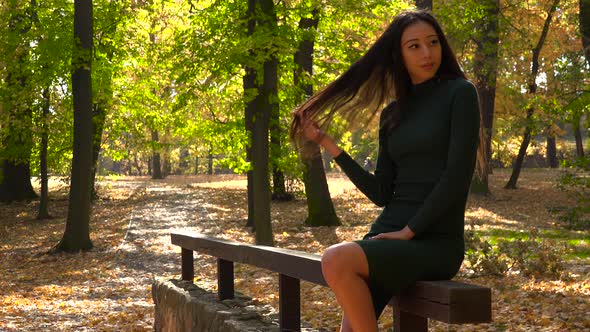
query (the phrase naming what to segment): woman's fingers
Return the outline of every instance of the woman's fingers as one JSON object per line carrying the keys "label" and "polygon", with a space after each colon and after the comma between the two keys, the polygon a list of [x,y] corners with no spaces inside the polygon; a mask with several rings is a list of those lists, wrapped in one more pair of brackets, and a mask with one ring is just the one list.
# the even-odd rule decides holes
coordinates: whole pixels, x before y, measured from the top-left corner
{"label": "woman's fingers", "polygon": [[303,134],[306,138],[315,142],[319,144],[319,140],[323,137],[323,133],[319,126],[315,121],[309,120],[305,114],[300,113],[299,118]]}
{"label": "woman's fingers", "polygon": [[374,236],[369,239],[377,239],[375,240],[382,239],[391,239],[404,240],[408,240],[408,239],[404,237],[402,233],[399,231],[395,231],[393,232],[381,233]]}

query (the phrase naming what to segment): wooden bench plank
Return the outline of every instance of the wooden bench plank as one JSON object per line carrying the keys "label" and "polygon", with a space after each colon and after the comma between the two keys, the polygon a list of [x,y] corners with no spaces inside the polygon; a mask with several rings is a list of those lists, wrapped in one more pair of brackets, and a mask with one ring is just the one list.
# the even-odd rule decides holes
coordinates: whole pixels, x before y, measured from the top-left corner
{"label": "wooden bench plank", "polygon": [[[172,243],[187,249],[217,257],[222,260],[232,262],[247,264],[277,272],[285,276],[327,286],[321,271],[321,256],[294,250],[249,244],[215,238],[192,232],[183,231],[171,233]],[[398,299],[400,314],[405,314],[409,317],[417,316],[426,317],[448,323],[478,323],[491,321],[491,289],[455,281],[419,281],[413,286],[406,290]],[[389,304],[394,304],[395,298]],[[421,319],[414,319],[419,323]]]}
{"label": "wooden bench plank", "polygon": [[282,330],[287,331],[300,331],[301,326],[300,309],[301,311],[300,294],[300,280],[286,275],[280,274],[279,277],[279,322]]}
{"label": "wooden bench plank", "polygon": [[197,233],[183,231],[171,233],[172,243],[179,246],[226,260],[251,265],[281,273],[296,278],[325,286],[327,285],[321,272],[321,256],[309,253],[287,249],[242,243],[214,238]]}

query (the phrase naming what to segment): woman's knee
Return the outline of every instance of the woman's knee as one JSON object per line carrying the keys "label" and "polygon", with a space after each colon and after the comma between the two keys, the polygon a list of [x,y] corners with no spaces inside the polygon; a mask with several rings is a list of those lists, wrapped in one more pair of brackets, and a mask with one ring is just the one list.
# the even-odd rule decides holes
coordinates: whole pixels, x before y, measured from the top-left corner
{"label": "woman's knee", "polygon": [[351,242],[348,243],[343,243],[331,246],[324,253],[321,260],[322,270],[324,277],[328,283],[333,282],[335,278],[340,277],[345,274],[350,273],[358,274],[363,277],[368,277],[368,265],[364,253],[358,244]]}
{"label": "woman's knee", "polygon": [[326,280],[331,279],[331,276],[339,273],[341,269],[346,269],[345,265],[342,258],[342,251],[340,245],[333,245],[324,251],[321,260],[322,272]]}

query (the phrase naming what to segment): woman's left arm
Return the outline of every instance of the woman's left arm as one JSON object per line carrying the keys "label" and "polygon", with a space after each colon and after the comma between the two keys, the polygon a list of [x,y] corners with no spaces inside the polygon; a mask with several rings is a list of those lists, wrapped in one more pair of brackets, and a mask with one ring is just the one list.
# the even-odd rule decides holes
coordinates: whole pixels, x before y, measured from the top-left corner
{"label": "woman's left arm", "polygon": [[461,80],[459,86],[455,89],[451,105],[450,134],[446,167],[439,181],[425,200],[423,205],[409,222],[407,227],[416,235],[426,230],[431,223],[442,215],[460,196],[467,195],[474,171],[479,135],[480,118],[478,97],[476,88],[472,83],[466,80]]}

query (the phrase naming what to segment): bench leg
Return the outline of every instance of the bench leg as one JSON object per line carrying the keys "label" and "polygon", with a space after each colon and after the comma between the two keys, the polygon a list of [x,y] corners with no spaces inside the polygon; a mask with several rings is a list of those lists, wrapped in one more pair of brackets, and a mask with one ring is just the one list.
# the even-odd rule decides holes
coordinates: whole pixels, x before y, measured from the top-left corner
{"label": "bench leg", "polygon": [[301,332],[300,311],[300,280],[292,277],[281,274],[279,274],[279,323],[281,332]]}
{"label": "bench leg", "polygon": [[229,261],[218,258],[217,261],[217,268],[218,276],[217,274],[218,286],[218,294],[219,300],[231,299],[234,298],[234,265],[232,261]]}
{"label": "bench leg", "polygon": [[181,251],[181,274],[182,280],[190,281],[192,282],[194,278],[194,270],[193,251],[188,249],[182,248]]}
{"label": "bench leg", "polygon": [[399,301],[397,297],[394,297],[393,315],[394,325],[394,332],[428,332],[428,319],[411,313],[400,310]]}

